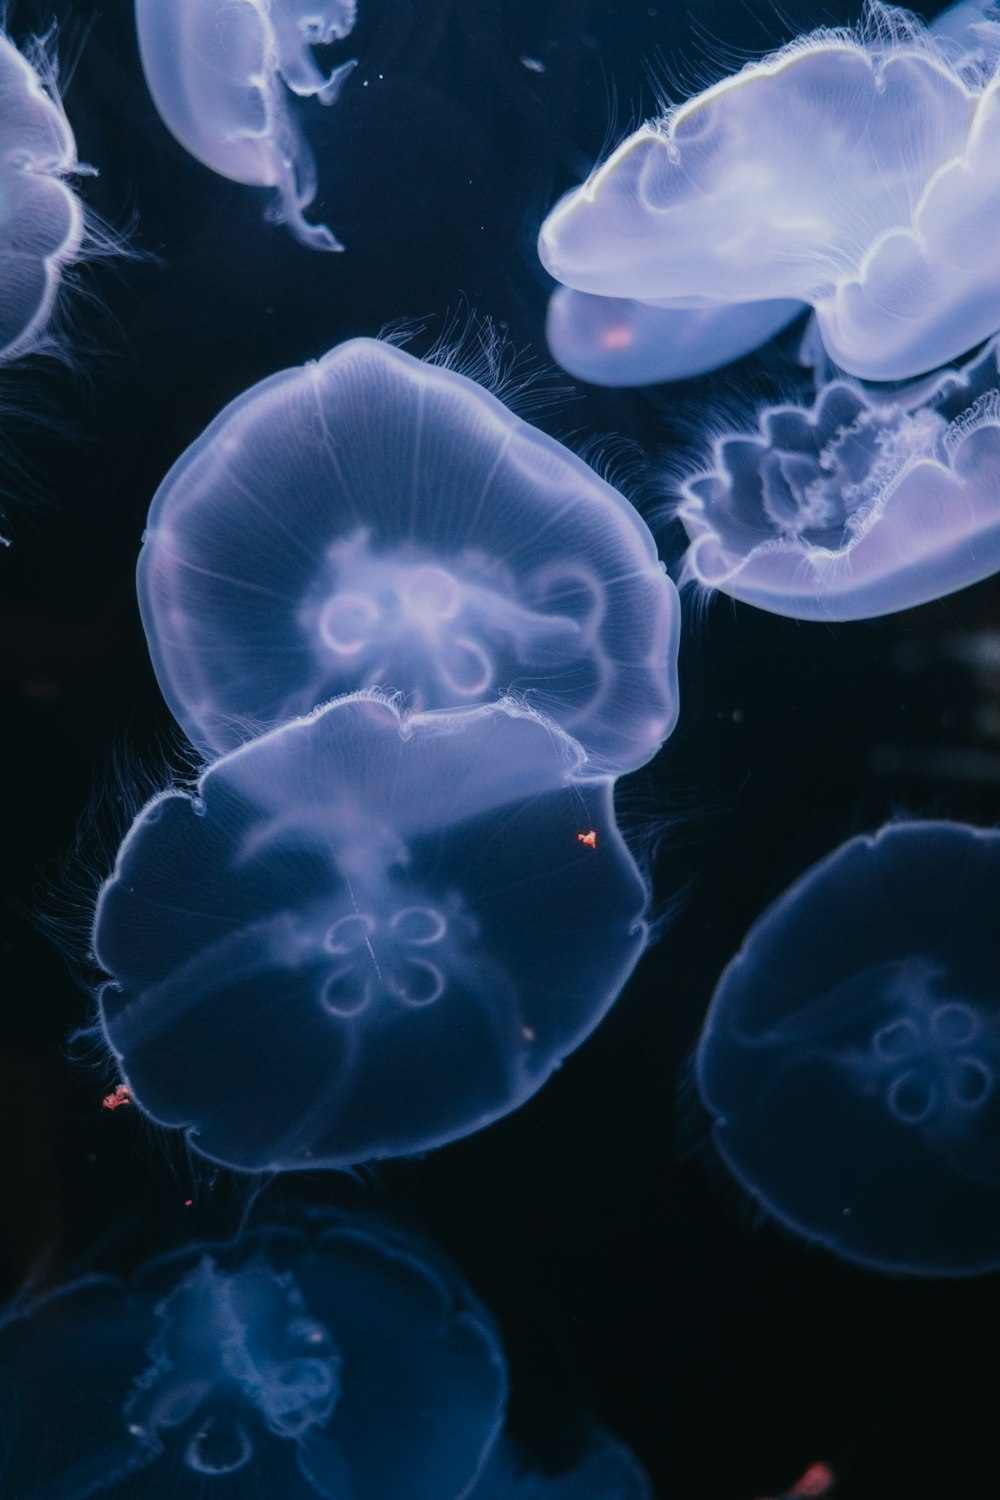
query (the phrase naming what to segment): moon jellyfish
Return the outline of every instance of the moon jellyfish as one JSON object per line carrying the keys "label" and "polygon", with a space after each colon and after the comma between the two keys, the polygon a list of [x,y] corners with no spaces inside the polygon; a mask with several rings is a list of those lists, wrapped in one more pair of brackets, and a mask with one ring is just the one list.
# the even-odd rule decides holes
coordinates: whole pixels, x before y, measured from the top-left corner
{"label": "moon jellyfish", "polygon": [[592,294],[690,306],[789,298],[812,304],[827,351],[838,366],[863,379],[897,381],[937,367],[975,346],[1000,328],[1000,267],[995,252],[1000,164],[1000,89],[991,61],[934,36],[908,13],[870,5],[865,27],[856,32],[826,29],[811,33],[639,128],[583,184],[558,203],[542,226],[538,251],[550,273],[567,286]]}
{"label": "moon jellyfish", "polygon": [[736,360],[759,347],[799,314],[803,304],[790,301],[768,301],[689,308],[662,306],[615,297],[596,296],[561,286],[552,295],[547,312],[546,337],[553,358],[573,376],[594,384],[614,387],[637,386],[680,380],[704,374]]}
{"label": "moon jellyfish", "polygon": [[965,372],[949,372],[916,392],[922,403],[910,407],[905,390],[892,398],[868,393],[851,382],[836,379],[824,387],[811,408],[780,406],[764,409],[756,434],[728,434],[714,441],[711,467],[683,482],[678,513],[691,539],[681,577],[778,614],[804,619],[849,620],[889,614],[944,596],[1000,570],[1000,397],[995,350],[991,347]]}
{"label": "moon jellyfish", "polygon": [[355,63],[349,61],[324,75],[310,49],[347,37],[354,25],[357,0],[153,0],[136,0],[136,22],[142,63],[150,93],[167,128],[192,155],[218,174],[237,182],[276,189],[276,216],[304,246],[332,252],[343,248],[328,227],[308,222],[304,214],[316,195],[315,160],[290,108],[289,94],[332,104]]}
{"label": "moon jellyfish", "polygon": [[757,920],[717,987],[698,1050],[696,1074],[723,1161],[764,1209],[789,1228],[850,1260],[872,1268],[932,1276],[971,1275],[1000,1267],[1000,1017],[996,983],[1000,953],[996,913],[1000,890],[1000,833],[949,823],[892,824],[873,836],[854,838],[811,869]]}
{"label": "moon jellyfish", "polygon": [[33,66],[0,30],[0,365],[42,347],[64,271],[79,256],[86,232],[83,208],[66,180],[78,168],[75,139],[54,88],[53,71],[37,46],[37,66]]}
{"label": "moon jellyfish", "polygon": [[94,955],[111,978],[99,992],[100,1026],[134,1100],[156,1123],[184,1129],[196,1151],[248,1171],[339,1165],[427,1149],[472,1132],[522,1103],[590,1032],[617,997],[645,944],[645,887],[614,823],[611,779],[583,781],[584,751],[548,722],[504,702],[462,712],[407,716],[378,694],[360,694],[259,738],[209,765],[193,794],[173,790],[154,798],[138,816],[99,895],[93,930]]}
{"label": "moon jellyfish", "polygon": [[340,345],[320,361],[267,378],[228,406],[175,464],[153,500],[138,571],[140,606],[156,674],[171,710],[194,742],[208,752],[230,749],[255,729],[279,724],[338,694],[375,686],[402,692],[418,709],[461,708],[514,691],[580,741],[601,769],[631,770],[653,756],[676,722],[679,608],[647,527],[625,498],[557,442],[523,422],[481,386],[450,369],[429,365],[384,342],[360,339]]}
{"label": "moon jellyfish", "polygon": [[465,1500],[496,1440],[506,1397],[505,1367],[494,1324],[453,1270],[390,1231],[326,1213],[310,1229],[256,1228],[230,1243],[207,1243],[148,1263],[129,1284],[91,1276],[15,1308],[0,1323],[0,1414],[4,1433],[0,1487],[13,1500],[86,1500],[90,1497],[205,1496],[297,1500],[346,1495],[378,1500]]}

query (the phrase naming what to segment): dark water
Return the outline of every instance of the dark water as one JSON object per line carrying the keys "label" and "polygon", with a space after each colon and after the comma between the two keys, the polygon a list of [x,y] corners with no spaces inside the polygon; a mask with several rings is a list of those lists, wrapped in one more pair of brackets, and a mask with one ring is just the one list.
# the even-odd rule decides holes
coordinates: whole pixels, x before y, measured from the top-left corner
{"label": "dark water", "polygon": [[[24,389],[59,418],[59,430],[19,431],[0,598],[3,727],[0,1093],[0,1264],[6,1293],[35,1271],[44,1285],[89,1268],[125,1273],[146,1255],[236,1227],[247,1193],[128,1115],[100,1110],[106,1076],[67,1063],[65,1036],[87,1018],[87,999],[36,918],[58,906],[66,935],[85,928],[87,892],[106,870],[123,813],[111,765],[157,774],[177,741],[148,664],[132,577],[148,501],[167,467],[224,404],[256,380],[400,318],[420,320],[415,352],[470,310],[490,317],[527,358],[545,362],[543,323],[549,285],[533,251],[540,218],[613,138],[655,106],[654,76],[692,87],[802,28],[856,19],[849,7],[788,3],[778,12],[719,0],[691,8],[631,0],[362,0],[350,50],[362,63],[314,139],[323,187],[314,211],[344,239],[346,254],[320,257],[261,219],[261,195],[212,175],[186,155],[159,122],[143,86],[127,0],[96,6],[17,4],[10,21],[16,36],[60,22],[60,52],[79,57],[64,98],[83,158],[101,172],[82,186],[88,205],[111,224],[133,220],[137,259],[87,268],[71,309],[79,370],[35,366]],[[956,645],[998,640],[1000,596],[995,580],[907,614],[859,625],[804,625],[720,601],[685,622],[680,728],[651,767],[619,784],[622,823],[662,834],[653,869],[656,906],[678,910],[604,1025],[533,1101],[480,1136],[352,1181],[318,1174],[293,1185],[309,1202],[373,1202],[428,1232],[453,1256],[500,1322],[511,1362],[515,1426],[532,1435],[563,1411],[585,1411],[633,1446],[665,1500],[747,1500],[780,1492],[816,1459],[831,1463],[845,1500],[990,1495],[996,1487],[998,1297],[995,1278],[945,1283],[866,1274],[761,1224],[690,1144],[698,1123],[685,1108],[685,1069],[716,979],[754,916],[804,868],[844,839],[903,811],[992,825],[1000,814],[1000,668],[962,662]],[[716,405],[782,389],[781,349],[712,379],[646,393],[572,386],[535,419],[564,441],[613,436],[641,455],[678,451]],[[624,486],[651,521],[668,562],[680,552],[641,464]],[[79,818],[102,787],[104,794],[78,860],[70,852]]]}

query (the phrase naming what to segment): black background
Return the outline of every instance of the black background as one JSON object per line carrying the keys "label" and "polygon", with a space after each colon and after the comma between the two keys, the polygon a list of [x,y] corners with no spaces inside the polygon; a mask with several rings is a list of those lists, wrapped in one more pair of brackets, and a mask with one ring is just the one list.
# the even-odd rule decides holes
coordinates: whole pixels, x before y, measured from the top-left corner
{"label": "black background", "polygon": [[[89,905],[129,811],[180,744],[150,671],[134,599],[134,565],[149,500],[167,468],[225,403],[259,379],[403,317],[421,321],[415,352],[470,310],[492,318],[518,351],[545,364],[543,317],[549,288],[533,247],[544,212],[627,127],[654,110],[657,80],[677,98],[802,29],[857,19],[853,9],[789,0],[780,13],[727,0],[701,0],[696,10],[635,0],[359,0],[359,25],[340,51],[361,60],[334,109],[308,115],[322,186],[312,217],[328,222],[348,247],[340,257],[308,251],[263,219],[264,195],[218,178],[189,157],[160,124],[143,85],[128,0],[56,6],[67,110],[84,160],[100,170],[80,185],[89,209],[128,233],[135,257],[84,266],[63,305],[72,365],[32,360],[7,373],[0,397],[15,406],[0,430],[10,546],[0,557],[0,835],[7,899],[0,909],[0,1271],[8,1294],[31,1275],[44,1287],[91,1269],[126,1273],[148,1254],[235,1229],[251,1195],[248,1183],[208,1169],[129,1110],[100,1110],[114,1075],[67,1059],[67,1033],[87,1020],[89,1002],[64,955],[84,947]],[[373,1203],[429,1233],[452,1255],[501,1323],[513,1374],[515,1427],[534,1436],[561,1410],[585,1412],[632,1444],[664,1500],[749,1500],[787,1488],[811,1461],[829,1461],[846,1500],[992,1494],[997,1486],[997,1280],[938,1282],[867,1274],[762,1224],[691,1144],[700,1124],[686,1106],[685,1071],[716,979],[755,915],[807,866],[847,837],[903,812],[993,823],[1000,812],[1000,592],[995,581],[895,618],[852,625],[802,625],[720,600],[684,615],[681,726],[652,766],[618,786],[621,822],[650,858],[656,911],[677,910],[607,1021],[533,1101],[476,1138],[351,1179],[321,1174],[263,1186],[263,1199]],[[575,446],[604,437],[670,564],[683,547],[658,501],[659,482],[718,413],[785,392],[793,375],[789,342],[716,377],[648,392],[603,392],[562,379],[562,397],[535,420]],[[14,36],[46,30],[52,6],[18,2],[9,17]]]}

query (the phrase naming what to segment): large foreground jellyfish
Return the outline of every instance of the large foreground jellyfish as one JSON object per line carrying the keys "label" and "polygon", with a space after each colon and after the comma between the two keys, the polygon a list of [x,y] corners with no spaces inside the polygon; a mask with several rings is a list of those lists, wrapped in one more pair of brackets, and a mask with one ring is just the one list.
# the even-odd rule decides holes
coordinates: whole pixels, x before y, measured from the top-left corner
{"label": "large foreground jellyfish", "polygon": [[325,1213],[308,1228],[258,1228],[229,1243],[204,1244],[148,1263],[127,1287],[109,1278],[90,1277],[20,1306],[0,1321],[0,1491],[11,1500],[184,1500],[185,1496],[241,1500],[466,1500],[497,1441],[507,1393],[504,1360],[492,1321],[452,1269],[401,1236],[362,1221]]}
{"label": "large foreground jellyfish", "polygon": [[277,194],[276,215],[302,244],[327,252],[343,248],[329,228],[309,222],[304,216],[316,193],[316,174],[313,156],[294,119],[287,93],[332,104],[355,63],[347,62],[324,75],[310,49],[346,37],[354,26],[357,0],[162,0],[136,0],[136,20],[142,64],[152,97],[166,126],[192,155],[219,174],[237,182],[273,188]]}
{"label": "large foreground jellyfish", "polygon": [[615,825],[610,779],[583,782],[584,752],[551,724],[505,703],[462,712],[407,716],[377,694],[360,694],[260,738],[210,765],[193,796],[177,790],[155,797],[139,815],[98,898],[93,937],[96,959],[111,978],[100,991],[100,1026],[136,1102],[156,1123],[184,1128],[197,1151],[238,1168],[260,1170],[342,1165],[421,1150],[469,1133],[522,1103],[591,1031],[621,990],[645,943],[644,885]]}
{"label": "large foreground jellyfish", "polygon": [[812,407],[781,406],[765,408],[756,433],[725,435],[715,441],[711,467],[685,480],[677,512],[692,540],[684,559],[682,582],[693,582],[778,614],[806,619],[845,620],[880,616],[939,598],[1000,570],[1000,394],[995,347],[991,346],[964,371],[949,373],[917,389],[915,406],[905,390],[892,397],[869,392],[846,380],[833,380],[823,388]]}
{"label": "large foreground jellyfish", "polygon": [[386,343],[361,338],[339,346],[320,361],[267,378],[226,408],[172,468],[153,501],[139,565],[139,601],[157,677],[170,707],[195,744],[209,752],[231,748],[252,732],[309,711],[333,695],[377,685],[401,693],[418,709],[466,707],[514,691],[577,738],[602,769],[631,770],[653,756],[677,718],[678,601],[643,520],[621,495],[557,442],[522,421],[481,386],[450,369],[427,364]]}
{"label": "large foreground jellyfish", "polygon": [[762,1207],[787,1227],[862,1265],[882,1270],[955,1277],[1000,1267],[1000,930],[995,919],[1000,893],[1000,834],[953,823],[892,824],[873,836],[854,838],[808,872],[757,921],[719,983],[697,1052],[697,1077],[704,1102],[714,1119],[714,1140],[726,1164]]}
{"label": "large foreground jellyfish", "polygon": [[812,304],[830,357],[845,370],[868,380],[901,380],[938,366],[972,348],[1000,327],[1000,265],[994,252],[1000,196],[1000,93],[990,51],[967,51],[948,37],[938,39],[907,13],[872,4],[862,31],[816,31],[716,85],[633,133],[585,183],[558,203],[541,228],[539,247],[544,264],[559,281],[582,292],[692,308],[713,304],[789,298]]}
{"label": "large foreground jellyfish", "polygon": [[0,30],[0,364],[45,346],[45,336],[64,271],[78,256],[85,237],[84,211],[66,179],[77,169],[76,142],[53,86],[53,70],[38,46],[35,67]]}

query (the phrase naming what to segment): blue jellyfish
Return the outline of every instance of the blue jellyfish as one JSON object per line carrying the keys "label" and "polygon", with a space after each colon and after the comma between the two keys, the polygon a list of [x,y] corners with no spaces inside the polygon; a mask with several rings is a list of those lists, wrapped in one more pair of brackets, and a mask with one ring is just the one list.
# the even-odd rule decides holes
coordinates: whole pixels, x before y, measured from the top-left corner
{"label": "blue jellyfish", "polygon": [[1000,570],[1000,394],[995,345],[968,367],[888,397],[839,378],[826,384],[810,409],[787,405],[765,408],[756,434],[728,434],[715,441],[711,466],[682,483],[678,514],[690,537],[681,582],[694,582],[775,613],[804,619],[847,620],[883,615],[937,599]]}
{"label": "blue jellyfish", "polygon": [[0,1490],[12,1500],[144,1500],[215,1495],[231,1500],[307,1500],[355,1495],[362,1500],[465,1500],[499,1437],[506,1395],[505,1364],[493,1322],[452,1269],[397,1233],[328,1212],[308,1226],[253,1229],[230,1243],[206,1243],[147,1263],[128,1286],[109,1278],[89,1277],[14,1308],[0,1322]]}
{"label": "blue jellyfish", "polygon": [[643,520],[621,495],[557,442],[526,424],[482,387],[451,369],[429,365],[384,342],[360,339],[341,344],[322,360],[266,379],[227,407],[168,473],[152,504],[137,575],[141,611],[158,680],[172,711],[194,742],[209,754],[310,710],[334,695],[375,686],[402,692],[417,709],[464,708],[513,691],[580,741],[600,769],[631,770],[653,756],[677,719],[678,602]]}
{"label": "blue jellyfish", "polygon": [[30,62],[0,30],[0,364],[46,347],[46,335],[64,272],[81,253],[87,229],[83,209],[67,180],[77,169],[76,142],[55,89],[54,66],[37,43]]}
{"label": "blue jellyfish", "polygon": [[99,994],[100,1027],[137,1104],[158,1124],[183,1128],[199,1153],[253,1171],[343,1165],[422,1150],[467,1134],[520,1105],[589,1033],[614,1001],[645,946],[645,887],[615,825],[611,779],[578,780],[587,767],[582,750],[550,723],[505,702],[450,714],[405,715],[383,695],[369,693],[338,700],[213,762],[193,794],[174,790],[155,797],[135,819],[97,903],[92,942],[98,963],[111,977]]}
{"label": "blue jellyfish", "polygon": [[1000,1267],[1000,1012],[996,984],[1000,950],[996,912],[1000,891],[1000,833],[944,822],[902,823],[851,840],[811,869],[756,921],[716,989],[697,1053],[697,1078],[720,1155],[741,1184],[784,1226],[850,1260],[878,1270],[937,1276],[971,1275]]}
{"label": "blue jellyfish", "polygon": [[354,25],[357,0],[170,0],[136,0],[136,22],[142,63],[150,93],[167,128],[192,155],[219,174],[234,181],[275,189],[277,196],[275,215],[304,246],[332,252],[343,248],[328,227],[309,222],[304,216],[316,193],[315,163],[289,106],[289,94],[332,104],[355,63],[346,62],[325,75],[318,67],[310,49],[348,36]]}
{"label": "blue jellyfish", "polygon": [[709,372],[738,359],[759,347],[802,311],[803,304],[792,301],[762,301],[743,304],[713,304],[697,308],[663,306],[615,297],[598,296],[559,286],[549,301],[545,336],[554,359],[573,376],[594,384],[613,387],[636,386],[682,380]]}
{"label": "blue jellyfish", "polygon": [[585,182],[555,206],[540,230],[539,254],[552,275],[577,291],[681,307],[790,298],[813,305],[828,354],[840,368],[867,380],[899,380],[935,368],[972,348],[1000,328],[1000,265],[995,254],[1000,183],[1000,100],[991,57],[936,36],[906,12],[872,4],[858,31],[824,29],[807,35],[639,128]]}

